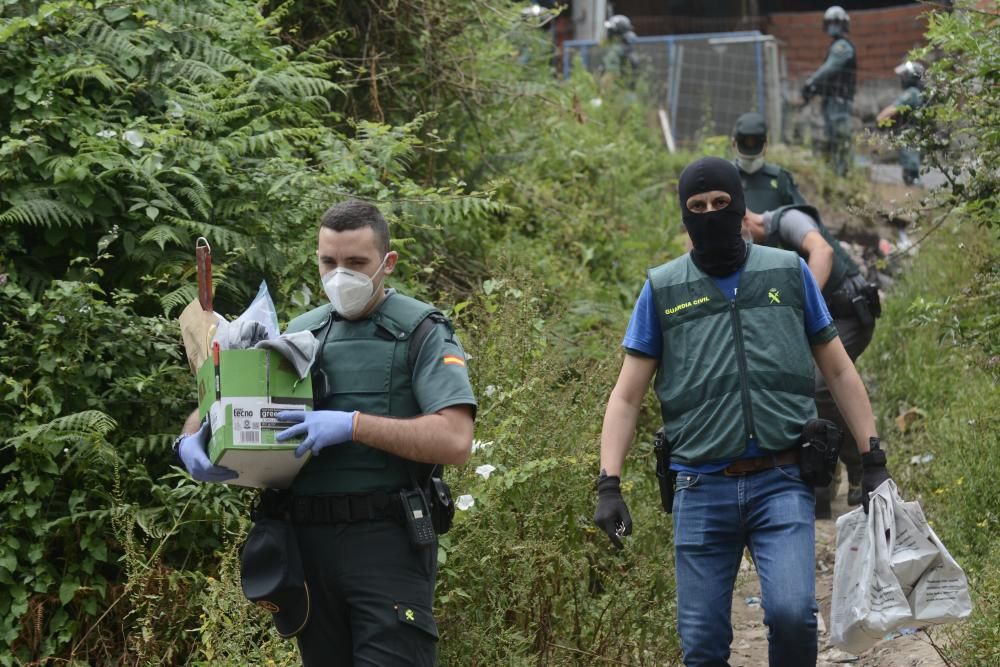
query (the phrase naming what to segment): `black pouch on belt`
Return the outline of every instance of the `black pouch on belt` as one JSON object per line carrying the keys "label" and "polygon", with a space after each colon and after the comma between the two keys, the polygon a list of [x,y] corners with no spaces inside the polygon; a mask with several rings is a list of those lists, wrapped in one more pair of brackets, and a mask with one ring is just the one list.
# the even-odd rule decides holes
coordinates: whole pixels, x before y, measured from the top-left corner
{"label": "black pouch on belt", "polygon": [[815,487],[821,487],[829,485],[833,479],[838,459],[843,433],[833,422],[823,419],[811,419],[805,423],[800,440],[801,449],[800,470],[803,481]]}
{"label": "black pouch on belt", "polygon": [[440,535],[446,534],[450,529],[455,513],[455,507],[448,484],[439,476],[432,476],[430,478],[429,490],[432,522],[436,533]]}
{"label": "black pouch on belt", "polygon": [[653,448],[656,464],[656,473],[662,507],[666,513],[671,514],[674,494],[674,484],[676,473],[670,470],[670,458],[671,448],[669,443],[666,439],[662,427],[656,431]]}

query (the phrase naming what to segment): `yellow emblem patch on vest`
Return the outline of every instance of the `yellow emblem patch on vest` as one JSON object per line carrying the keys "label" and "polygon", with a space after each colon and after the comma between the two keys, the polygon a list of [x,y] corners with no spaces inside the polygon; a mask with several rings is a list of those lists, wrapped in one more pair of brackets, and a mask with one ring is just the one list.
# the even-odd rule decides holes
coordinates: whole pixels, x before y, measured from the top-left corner
{"label": "yellow emblem patch on vest", "polygon": [[688,308],[706,303],[710,301],[710,297],[704,296],[699,298],[676,305],[669,308],[665,309],[664,313],[667,315],[671,315]]}
{"label": "yellow emblem patch on vest", "polygon": [[775,288],[771,288],[768,293],[769,302],[771,303],[780,304],[780,291]]}
{"label": "yellow emblem patch on vest", "polygon": [[443,363],[446,365],[458,365],[464,367],[466,366],[464,359],[458,356],[452,354],[448,354],[443,356]]}
{"label": "yellow emblem patch on vest", "polygon": [[412,609],[406,609],[405,612],[405,616],[406,620],[411,621],[415,621],[415,615]]}
{"label": "yellow emblem patch on vest", "polygon": [[773,189],[777,189],[778,188],[778,184],[776,179],[771,179],[770,182],[771,186]]}

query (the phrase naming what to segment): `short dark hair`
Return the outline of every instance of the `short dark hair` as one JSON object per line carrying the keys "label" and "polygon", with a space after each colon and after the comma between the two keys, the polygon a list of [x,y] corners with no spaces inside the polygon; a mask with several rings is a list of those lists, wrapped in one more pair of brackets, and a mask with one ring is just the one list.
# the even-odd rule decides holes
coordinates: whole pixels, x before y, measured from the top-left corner
{"label": "short dark hair", "polygon": [[377,207],[367,202],[352,199],[337,204],[329,208],[323,215],[321,219],[321,226],[338,232],[368,227],[372,229],[376,238],[376,243],[383,256],[390,251],[390,237],[388,224]]}

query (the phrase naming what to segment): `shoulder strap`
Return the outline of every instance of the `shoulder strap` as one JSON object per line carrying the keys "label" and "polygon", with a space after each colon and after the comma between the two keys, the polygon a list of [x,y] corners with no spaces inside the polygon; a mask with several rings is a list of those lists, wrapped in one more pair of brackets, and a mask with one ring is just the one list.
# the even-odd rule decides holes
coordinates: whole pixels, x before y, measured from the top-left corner
{"label": "shoulder strap", "polygon": [[420,351],[427,337],[437,324],[449,324],[447,318],[439,312],[435,311],[428,314],[417,326],[413,332],[409,344],[407,361],[409,370],[412,374],[414,368]]}

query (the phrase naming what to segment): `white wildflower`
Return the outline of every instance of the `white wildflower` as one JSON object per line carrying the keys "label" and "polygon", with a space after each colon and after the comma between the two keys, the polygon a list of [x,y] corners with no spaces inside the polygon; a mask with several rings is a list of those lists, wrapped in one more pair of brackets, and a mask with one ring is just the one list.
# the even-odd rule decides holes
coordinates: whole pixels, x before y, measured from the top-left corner
{"label": "white wildflower", "polygon": [[475,503],[474,497],[468,494],[463,494],[457,498],[455,502],[457,509],[462,511],[466,511],[473,507]]}
{"label": "white wildflower", "polygon": [[128,130],[123,133],[122,137],[129,143],[138,148],[143,147],[145,141],[141,133],[135,130]]}
{"label": "white wildflower", "polygon": [[480,440],[474,440],[472,447],[472,452],[475,452],[481,449],[483,449],[493,445],[493,441],[488,441],[484,442]]}
{"label": "white wildflower", "polygon": [[492,397],[496,392],[498,388],[494,385],[489,385],[485,388],[484,393],[486,397]]}
{"label": "white wildflower", "polygon": [[96,133],[96,136],[102,138],[106,139],[110,139],[116,137],[117,133],[113,130],[109,129],[105,129]]}
{"label": "white wildflower", "polygon": [[475,469],[475,473],[483,477],[484,480],[489,478],[492,472],[496,470],[495,466],[488,464],[484,464],[479,466]]}

